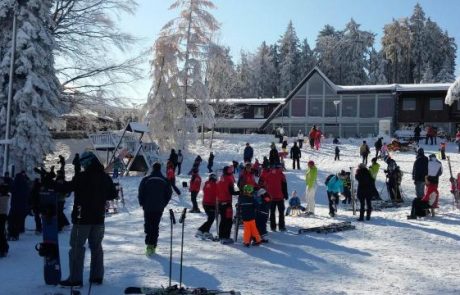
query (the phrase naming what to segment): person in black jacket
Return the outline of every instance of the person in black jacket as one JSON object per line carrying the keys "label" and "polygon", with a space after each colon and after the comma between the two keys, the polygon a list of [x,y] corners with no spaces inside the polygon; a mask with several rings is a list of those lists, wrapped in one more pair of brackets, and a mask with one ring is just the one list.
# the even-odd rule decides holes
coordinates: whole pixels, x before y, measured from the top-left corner
{"label": "person in black jacket", "polygon": [[143,178],[139,186],[138,197],[139,203],[144,212],[144,230],[146,234],[145,240],[146,248],[146,254],[149,256],[154,254],[156,249],[159,233],[159,226],[164,209],[170,201],[172,194],[172,189],[167,179],[161,174],[161,164],[156,162],[153,166],[153,170],[151,174]]}
{"label": "person in black jacket", "polygon": [[110,176],[105,173],[104,168],[95,155],[91,152],[86,151],[80,156],[80,162],[84,170],[75,176],[71,182],[63,182],[62,185],[56,183],[56,190],[64,192],[74,192],[74,200],[73,209],[71,215],[73,225],[70,238],[69,263],[70,274],[68,279],[61,281],[59,285],[70,287],[83,285],[83,272],[84,266],[85,244],[87,240],[91,253],[90,275],[89,279],[90,283],[98,284],[102,284],[104,273],[102,241],[104,236],[105,227],[104,223],[105,219],[105,213],[106,201],[115,199],[117,196],[117,192]]}
{"label": "person in black jacket", "polygon": [[81,168],[80,159],[79,153],[76,153],[72,162],[72,164],[74,167],[74,175],[76,175],[81,172]]}
{"label": "person in black jacket", "polygon": [[370,220],[372,209],[372,203],[371,203],[373,191],[374,191],[373,186],[373,179],[370,173],[365,164],[360,164],[356,173],[355,178],[358,182],[357,192],[357,196],[360,202],[360,216],[357,221],[364,221],[365,204],[367,207],[366,220]]}
{"label": "person in black jacket", "polygon": [[214,156],[213,152],[210,152],[210,154],[208,160],[208,166],[207,164],[208,172],[211,173],[214,171],[212,169],[214,160]]}
{"label": "person in black jacket", "polygon": [[278,151],[275,144],[273,142],[271,145],[271,149],[269,153],[269,162],[272,167],[278,164],[280,164],[280,160]]}
{"label": "person in black jacket", "polygon": [[171,149],[171,152],[168,160],[171,161],[174,166],[174,170],[177,167],[178,163],[178,156],[175,151],[175,149]]}
{"label": "person in black jacket", "polygon": [[423,148],[418,148],[416,159],[413,166],[412,174],[412,178],[414,182],[415,186],[416,196],[417,198],[421,198],[424,196],[425,186],[425,178],[428,174],[428,158],[425,156]]}
{"label": "person in black jacket", "polygon": [[418,145],[420,140],[421,130],[420,124],[418,125],[414,128],[414,139],[417,145]]}
{"label": "person in black jacket", "polygon": [[249,248],[251,239],[255,239],[253,245],[259,245],[261,242],[261,237],[256,225],[256,220],[255,222],[256,215],[255,211],[256,207],[256,203],[254,197],[254,190],[253,186],[246,184],[243,188],[243,193],[239,196],[238,202],[243,222],[244,229],[243,234],[243,244]]}
{"label": "person in black jacket", "polygon": [[376,155],[375,158],[378,158],[380,152],[383,145],[383,142],[382,144],[383,137],[381,137],[375,142],[374,146],[376,151]]}
{"label": "person in black jacket", "polygon": [[294,142],[294,144],[290,151],[290,157],[292,160],[293,164],[293,168],[294,170],[297,162],[297,169],[300,170],[300,165],[301,151],[299,147],[297,146],[297,142]]}
{"label": "person in black jacket", "polygon": [[244,150],[243,157],[245,163],[247,162],[251,163],[252,161],[253,156],[254,152],[252,147],[251,147],[249,143],[246,143],[246,146]]}

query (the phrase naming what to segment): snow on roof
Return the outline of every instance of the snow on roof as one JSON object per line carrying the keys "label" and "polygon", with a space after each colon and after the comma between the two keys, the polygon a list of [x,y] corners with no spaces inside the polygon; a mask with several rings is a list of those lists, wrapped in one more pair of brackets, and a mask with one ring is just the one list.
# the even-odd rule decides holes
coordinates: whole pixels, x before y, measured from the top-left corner
{"label": "snow on roof", "polygon": [[460,98],[460,76],[449,88],[445,99],[445,103],[449,105],[452,105],[454,101],[459,100]]}
{"label": "snow on roof", "polygon": [[[272,104],[270,103],[277,104],[284,103],[285,99],[283,98],[228,98],[226,99],[222,99],[218,101],[220,102],[224,102],[230,104],[244,104],[251,105],[251,104],[255,105],[260,104]],[[193,104],[196,102],[192,99],[187,99],[187,104]],[[216,99],[211,99],[210,101],[211,103],[215,103]]]}
{"label": "snow on roof", "polygon": [[377,85],[355,85],[345,86],[337,85],[337,89],[340,93],[340,91],[395,91],[399,92],[420,91],[447,91],[452,84],[450,83],[432,83],[428,84],[399,84]]}
{"label": "snow on roof", "polygon": [[149,129],[147,125],[137,122],[130,122],[128,126],[127,127],[127,131],[136,132],[144,133],[145,132],[149,132]]}

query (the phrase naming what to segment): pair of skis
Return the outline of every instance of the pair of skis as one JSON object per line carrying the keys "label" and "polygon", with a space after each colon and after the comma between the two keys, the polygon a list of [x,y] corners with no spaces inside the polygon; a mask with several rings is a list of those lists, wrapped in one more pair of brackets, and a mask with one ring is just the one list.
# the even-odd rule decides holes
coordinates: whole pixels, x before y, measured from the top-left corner
{"label": "pair of skis", "polygon": [[453,207],[459,209],[460,209],[460,196],[458,184],[458,180],[457,179],[453,177],[452,167],[451,165],[450,156],[447,156],[447,160],[450,174],[451,190],[451,191],[453,195]]}
{"label": "pair of skis", "polygon": [[344,222],[332,223],[327,225],[315,227],[307,228],[302,228],[298,229],[297,234],[312,233],[322,233],[326,234],[331,233],[338,232],[355,229],[355,227],[351,222],[348,221]]}
{"label": "pair of skis", "polygon": [[179,288],[175,285],[167,288],[159,288],[137,287],[130,287],[125,290],[125,294],[132,294],[155,295],[178,295],[182,294],[184,295],[188,294],[203,295],[241,295],[241,292],[230,291],[212,290],[204,288]]}

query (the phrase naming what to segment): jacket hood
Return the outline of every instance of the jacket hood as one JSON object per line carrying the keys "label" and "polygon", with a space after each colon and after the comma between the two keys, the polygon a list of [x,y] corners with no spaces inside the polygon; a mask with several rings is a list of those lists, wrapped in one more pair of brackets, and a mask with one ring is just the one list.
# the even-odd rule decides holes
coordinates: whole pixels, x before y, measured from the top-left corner
{"label": "jacket hood", "polygon": [[417,152],[417,155],[420,156],[424,156],[424,149],[423,148],[419,148]]}

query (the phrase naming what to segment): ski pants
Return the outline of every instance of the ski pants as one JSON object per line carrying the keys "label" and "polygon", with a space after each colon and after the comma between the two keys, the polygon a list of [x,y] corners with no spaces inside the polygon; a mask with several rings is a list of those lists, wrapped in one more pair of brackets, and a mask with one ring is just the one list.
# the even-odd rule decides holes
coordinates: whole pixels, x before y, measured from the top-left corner
{"label": "ski pants", "polygon": [[337,205],[339,201],[339,195],[337,192],[333,192],[327,191],[327,193],[329,204],[329,213],[331,216],[335,216],[335,214],[337,211]]}
{"label": "ski pants", "polygon": [[293,170],[296,169],[296,167],[295,169],[296,165],[297,163],[297,169],[299,170],[301,169],[300,166],[300,159],[298,158],[293,158],[292,160],[293,166]]}
{"label": "ski pants", "polygon": [[267,234],[267,222],[269,217],[269,213],[267,209],[267,211],[263,211],[259,210],[256,213],[256,224],[260,235],[263,236]]}
{"label": "ski pants", "polygon": [[28,214],[22,213],[24,214],[18,213],[10,213],[8,216],[8,236],[11,237],[15,238],[19,238],[19,234],[24,232],[25,230],[25,219],[27,215]]}
{"label": "ski pants", "polygon": [[63,227],[66,226],[70,225],[70,224],[65,214],[64,213],[64,209],[65,201],[58,201],[57,206],[58,212],[57,216],[58,220],[58,230],[61,231],[62,231]]}
{"label": "ski pants", "polygon": [[229,201],[228,203],[224,203],[220,204],[219,209],[220,224],[219,225],[219,238],[222,239],[229,239],[231,234],[232,223],[233,213],[232,205]]}
{"label": "ski pants", "polygon": [[209,233],[211,227],[215,219],[215,206],[205,205],[203,205],[205,213],[206,213],[207,216],[207,220],[197,229],[204,233]]}
{"label": "ski pants", "polygon": [[104,236],[105,228],[104,224],[88,225],[82,225],[74,224],[72,228],[70,239],[69,262],[70,274],[69,279],[74,282],[83,282],[83,275],[85,251],[85,244],[87,240],[91,252],[90,273],[90,280],[103,279],[104,275],[103,254],[102,241]]}
{"label": "ski pants", "polygon": [[303,145],[303,140],[300,140],[299,138],[298,142],[299,148],[302,149]]}
{"label": "ski pants", "polygon": [[315,144],[315,140],[312,138],[310,138],[309,141],[311,149],[314,149]]}
{"label": "ski pants", "polygon": [[284,218],[285,214],[285,209],[284,200],[281,200],[277,201],[273,201],[271,202],[270,213],[270,227],[272,230],[276,230],[276,209],[278,209],[278,217],[279,221],[278,223],[278,227],[280,230],[285,228],[285,222]]}
{"label": "ski pants", "polygon": [[177,163],[177,175],[180,175],[181,173],[181,167],[182,163]]}
{"label": "ski pants", "polygon": [[425,183],[424,181],[415,181],[415,185],[416,197],[421,199],[424,195]]}
{"label": "ski pants", "polygon": [[336,153],[334,159],[334,161],[340,160],[340,154],[338,153]]}
{"label": "ski pants", "polygon": [[151,245],[155,247],[157,246],[157,244],[159,233],[159,226],[163,212],[164,211],[144,211],[144,232],[146,233],[145,242],[146,245]]}
{"label": "ski pants", "polygon": [[309,187],[308,189],[307,187],[306,196],[307,208],[308,212],[314,214],[315,212],[315,201],[316,187]]}
{"label": "ski pants", "polygon": [[351,204],[352,200],[351,192],[349,188],[348,187],[344,187],[343,195],[345,196],[345,200],[342,201],[342,204]]}
{"label": "ski pants", "polygon": [[390,198],[393,201],[400,201],[402,200],[400,191],[399,187],[394,179],[390,178],[387,184],[387,186]]}
{"label": "ski pants", "polygon": [[199,210],[198,203],[197,204],[197,199],[198,191],[191,191],[191,196],[192,206],[193,206],[192,210]]}
{"label": "ski pants", "polygon": [[[367,195],[363,196],[362,195],[358,195],[358,198],[360,202],[360,217],[358,218],[362,219],[364,218],[364,214],[365,210],[367,213],[367,217],[370,218],[372,210],[372,197],[371,195]],[[367,212],[365,209],[365,207],[367,207]]]}
{"label": "ski pants", "polygon": [[176,185],[175,180],[169,180],[170,183],[172,188],[177,195],[180,196],[181,194],[181,192]]}
{"label": "ski pants", "polygon": [[368,161],[368,155],[361,155],[362,157],[362,163],[366,165],[367,165]]}
{"label": "ski pants", "polygon": [[34,208],[32,209],[34,216],[35,226],[35,230],[41,232],[42,230],[42,223],[41,219],[40,212],[39,208]]}
{"label": "ski pants", "polygon": [[7,253],[9,249],[9,246],[7,242],[5,228],[6,223],[7,219],[7,215],[5,214],[0,214],[0,253]]}
{"label": "ski pants", "polygon": [[422,217],[426,216],[426,211],[424,210],[431,208],[431,207],[428,202],[425,202],[423,201],[419,198],[414,198],[413,203],[412,201],[411,216],[414,217]]}
{"label": "ski pants", "polygon": [[254,238],[257,243],[260,243],[261,239],[261,237],[258,231],[255,220],[254,219],[247,221],[243,221],[244,232],[243,235],[243,243],[245,244],[249,244],[251,240],[251,238]]}

